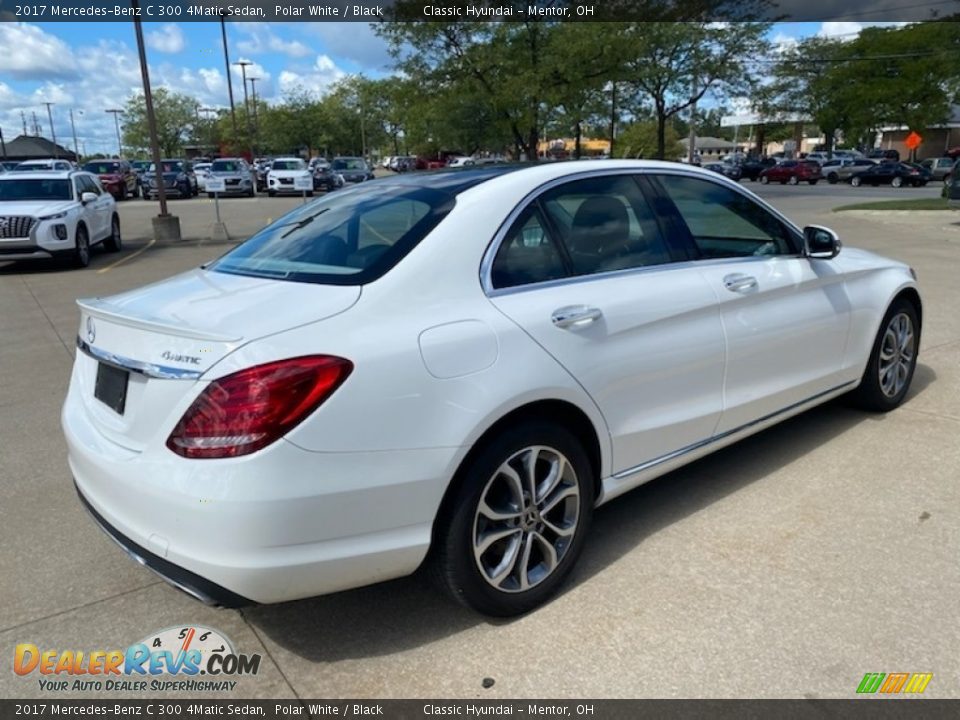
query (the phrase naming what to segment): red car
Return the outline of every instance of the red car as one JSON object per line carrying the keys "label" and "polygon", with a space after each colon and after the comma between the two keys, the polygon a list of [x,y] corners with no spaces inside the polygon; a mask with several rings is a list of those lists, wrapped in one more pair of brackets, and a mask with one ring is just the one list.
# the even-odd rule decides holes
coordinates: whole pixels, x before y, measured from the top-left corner
{"label": "red car", "polygon": [[761,183],[777,182],[794,185],[800,182],[807,182],[811,185],[815,185],[822,177],[821,165],[814,161],[792,160],[786,160],[761,172],[759,178]]}
{"label": "red car", "polygon": [[118,201],[137,196],[139,183],[136,172],[128,161],[119,159],[106,159],[87,162],[83,167],[83,170],[97,175],[103,188]]}

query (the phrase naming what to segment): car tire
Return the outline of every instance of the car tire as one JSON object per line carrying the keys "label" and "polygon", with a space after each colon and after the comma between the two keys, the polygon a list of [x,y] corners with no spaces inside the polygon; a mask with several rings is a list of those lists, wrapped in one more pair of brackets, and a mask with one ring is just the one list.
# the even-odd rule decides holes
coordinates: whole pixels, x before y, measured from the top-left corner
{"label": "car tire", "polygon": [[818,183],[818,180],[812,180],[808,181],[809,185],[814,186]]}
{"label": "car tire", "polygon": [[827,176],[827,180],[829,184],[837,184],[839,177],[836,173],[831,173]]}
{"label": "car tire", "polygon": [[788,181],[790,185],[795,185],[799,184],[799,178],[796,176],[791,176]]}
{"label": "car tire", "polygon": [[920,340],[920,327],[915,306],[905,298],[898,298],[891,305],[882,321],[860,384],[852,394],[855,404],[864,409],[877,412],[887,412],[899,406],[906,397],[915,371]]}
{"label": "car tire", "polygon": [[759,179],[762,185],[763,183],[764,185],[769,184],[769,177],[764,175],[759,177]]}
{"label": "car tire", "polygon": [[112,218],[111,225],[111,233],[103,242],[104,248],[109,252],[120,252],[122,245],[119,217],[115,214]]}
{"label": "car tire", "polygon": [[276,192],[272,190],[268,190],[268,196],[270,197],[274,197],[276,196]]}
{"label": "car tire", "polygon": [[900,188],[903,184],[903,182],[902,178],[898,177],[894,177],[891,181],[891,183],[892,187],[896,188]]}
{"label": "car tire", "polygon": [[89,266],[90,262],[90,248],[89,235],[85,226],[81,224],[77,226],[75,234],[75,247],[72,254],[72,261],[75,268],[85,268]]}
{"label": "car tire", "polygon": [[855,187],[859,187],[862,183],[861,179],[858,177],[853,177],[850,181],[851,186]]}
{"label": "car tire", "polygon": [[[484,614],[505,617],[523,614],[542,604],[558,590],[580,555],[589,528],[595,497],[594,470],[579,440],[565,428],[542,420],[530,420],[510,428],[479,447],[461,470],[450,498],[437,520],[429,564],[434,579],[456,600]],[[559,467],[558,479],[543,489],[551,471]],[[534,452],[540,460],[528,462]],[[531,494],[544,493],[531,501]]]}
{"label": "car tire", "polygon": [[213,194],[215,193],[209,192],[207,194],[208,199],[214,199],[215,195]]}

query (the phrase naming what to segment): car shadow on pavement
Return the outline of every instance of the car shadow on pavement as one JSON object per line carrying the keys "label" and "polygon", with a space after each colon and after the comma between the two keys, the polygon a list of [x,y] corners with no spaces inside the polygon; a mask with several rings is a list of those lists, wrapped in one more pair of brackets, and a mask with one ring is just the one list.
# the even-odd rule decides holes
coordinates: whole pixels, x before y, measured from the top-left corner
{"label": "car shadow on pavement", "polygon": [[[646,484],[598,509],[583,554],[560,595],[587,581],[661,530],[791,463],[863,422],[881,422],[883,417],[854,409],[839,399],[791,419]],[[257,606],[242,610],[244,617],[257,629],[286,650],[309,661],[324,662],[388,655],[444,638],[481,624],[508,625],[514,621],[486,618],[447,599],[430,584],[422,570],[410,577],[332,595],[275,605]],[[923,393],[937,377],[930,367],[918,363],[909,397]]]}

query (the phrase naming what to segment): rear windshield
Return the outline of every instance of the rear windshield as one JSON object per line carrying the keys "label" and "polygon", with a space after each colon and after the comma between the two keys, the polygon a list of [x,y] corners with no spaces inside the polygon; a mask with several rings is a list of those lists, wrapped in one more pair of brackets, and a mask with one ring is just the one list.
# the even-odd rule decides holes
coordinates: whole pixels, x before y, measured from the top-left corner
{"label": "rear windshield", "polygon": [[211,171],[216,172],[239,172],[241,168],[240,163],[235,161],[222,161],[218,160],[212,164]]}
{"label": "rear windshield", "polygon": [[64,179],[33,179],[19,178],[15,180],[0,180],[0,201],[71,200],[72,196],[71,181]]}
{"label": "rear windshield", "polygon": [[451,195],[429,188],[370,184],[335,193],[296,209],[267,227],[211,265],[209,269],[220,272],[319,284],[360,285],[379,278],[393,267],[449,213],[455,202]]}

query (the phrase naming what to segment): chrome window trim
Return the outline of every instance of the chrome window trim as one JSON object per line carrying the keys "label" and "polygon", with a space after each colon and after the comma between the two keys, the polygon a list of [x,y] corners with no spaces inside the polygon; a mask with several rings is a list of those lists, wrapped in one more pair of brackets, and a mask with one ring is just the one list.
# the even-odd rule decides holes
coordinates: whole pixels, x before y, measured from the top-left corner
{"label": "chrome window trim", "polygon": [[76,343],[79,350],[98,361],[117,368],[152,378],[163,379],[195,380],[200,378],[203,373],[202,371],[190,370],[148,363],[127,358],[92,346],[77,335]]}
{"label": "chrome window trim", "polygon": [[[801,229],[766,201],[748,192],[737,182],[714,173],[708,175],[679,168],[638,168],[595,169],[555,178],[540,185],[530,192],[518,203],[499,227],[485,250],[480,267],[480,280],[483,291],[490,298],[512,293],[589,281],[593,279],[686,266],[701,267],[704,263],[725,262],[763,261],[775,258],[803,258],[803,233]],[[584,179],[618,175],[674,175],[707,181],[731,189],[768,211],[796,235],[795,240],[801,252],[789,255],[751,256],[662,263],[663,264],[569,277],[515,286],[508,288],[494,288],[492,281],[492,264],[507,233],[521,214],[544,193],[560,185]]]}

